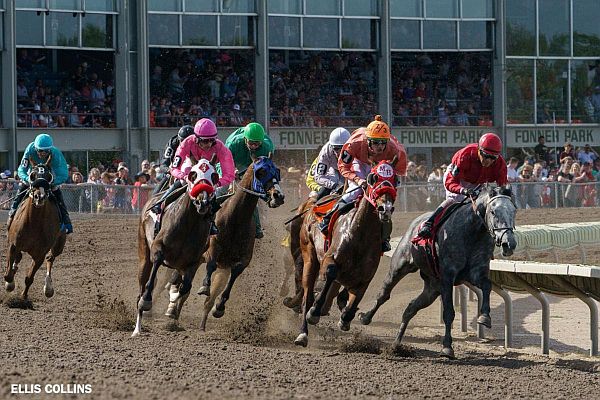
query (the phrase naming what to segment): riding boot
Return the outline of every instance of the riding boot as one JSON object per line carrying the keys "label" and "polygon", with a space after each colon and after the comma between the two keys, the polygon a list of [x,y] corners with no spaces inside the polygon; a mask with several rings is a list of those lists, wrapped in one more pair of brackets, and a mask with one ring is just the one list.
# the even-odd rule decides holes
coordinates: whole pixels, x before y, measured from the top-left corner
{"label": "riding boot", "polygon": [[170,180],[171,176],[169,173],[165,173],[163,178],[161,180],[155,187],[152,194],[154,195],[160,192],[168,185],[168,181]]}
{"label": "riding boot", "polygon": [[15,214],[20,204],[27,194],[28,185],[20,184],[18,188],[17,193],[12,203],[8,214],[7,225],[7,230],[9,229]]}
{"label": "riding boot", "polygon": [[56,200],[60,213],[62,225],[61,226],[61,230],[68,234],[72,233],[73,229],[69,214],[64,201],[60,188],[57,188],[51,192]]}
{"label": "riding boot", "polygon": [[418,235],[423,238],[427,238],[431,237],[432,233],[433,224],[436,217],[443,211],[445,207],[441,206],[439,206],[432,214],[422,225],[422,226],[418,232]]}
{"label": "riding boot", "polygon": [[164,203],[174,191],[183,186],[181,180],[176,180],[154,205],[148,210],[154,213],[157,217],[155,222],[154,231],[154,236],[156,236],[160,230],[161,226],[161,219],[162,221],[161,215],[163,210],[163,206],[167,206]]}
{"label": "riding boot", "polygon": [[255,238],[258,239],[262,239],[264,236],[264,232],[263,232],[261,224],[258,209],[259,208],[255,208],[253,213],[253,217],[255,224],[256,228],[255,233]]}
{"label": "riding boot", "polygon": [[327,188],[323,186],[324,187],[321,187],[317,193],[317,195],[315,201],[317,201],[324,197],[328,195],[332,192],[332,190],[331,188]]}
{"label": "riding boot", "polygon": [[209,234],[212,235],[216,235],[220,232],[215,222],[216,214],[217,212],[221,207],[216,198],[216,196],[213,196],[211,203],[210,225],[210,230]]}
{"label": "riding boot", "polygon": [[347,203],[341,199],[340,199],[330,211],[324,215],[322,221],[318,227],[321,232],[326,236],[328,232],[328,228],[331,218],[335,212],[339,210],[341,214],[345,213],[354,207],[354,203]]}
{"label": "riding boot", "polygon": [[388,252],[388,251],[392,250],[390,242],[390,238],[392,230],[392,224],[391,220],[386,222],[382,222],[381,230],[382,244],[382,252]]}

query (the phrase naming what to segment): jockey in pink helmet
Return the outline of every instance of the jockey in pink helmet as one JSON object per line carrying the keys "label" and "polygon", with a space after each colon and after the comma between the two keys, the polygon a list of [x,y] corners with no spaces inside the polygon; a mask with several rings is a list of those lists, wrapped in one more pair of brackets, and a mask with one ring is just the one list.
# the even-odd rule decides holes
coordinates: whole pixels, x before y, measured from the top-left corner
{"label": "jockey in pink helmet", "polygon": [[[198,120],[194,127],[194,135],[190,135],[181,142],[176,152],[172,162],[170,171],[171,175],[177,179],[150,210],[158,215],[161,214],[167,200],[172,192],[183,186],[183,182],[187,177],[189,170],[186,166],[185,159],[190,156],[197,160],[203,159],[210,160],[215,156],[215,163],[220,163],[222,175],[219,180],[214,186],[216,188],[229,185],[234,180],[235,174],[235,168],[232,154],[228,148],[217,137],[217,129],[213,121],[206,118]],[[216,234],[218,231],[213,221],[211,228],[211,234]],[[156,234],[160,228],[160,218],[157,218]],[[213,215],[219,207],[215,202]],[[168,203],[172,202],[171,198]]]}

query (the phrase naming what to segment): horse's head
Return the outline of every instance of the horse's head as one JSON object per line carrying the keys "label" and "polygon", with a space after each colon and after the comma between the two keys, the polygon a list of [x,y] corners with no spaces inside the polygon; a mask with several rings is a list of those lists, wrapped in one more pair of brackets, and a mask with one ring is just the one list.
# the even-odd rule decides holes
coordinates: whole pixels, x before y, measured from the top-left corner
{"label": "horse's head", "polygon": [[261,194],[261,198],[266,201],[268,206],[271,208],[276,208],[283,204],[285,197],[279,184],[280,180],[280,170],[276,167],[271,158],[271,154],[267,157],[262,156],[253,161],[253,175],[252,190]]}
{"label": "horse's head", "polygon": [[211,210],[210,202],[214,193],[214,185],[219,181],[219,176],[214,166],[214,159],[210,161],[205,159],[201,159],[191,168],[187,175],[188,193],[199,214],[203,215]]}
{"label": "horse's head", "polygon": [[379,218],[382,222],[390,221],[394,210],[394,204],[396,197],[396,175],[393,166],[398,158],[394,157],[393,161],[382,161],[372,168],[371,172],[367,175],[367,184],[368,186],[366,195],[368,200],[377,210]]}
{"label": "horse's head", "polygon": [[511,194],[511,187],[499,187],[493,188],[489,186],[485,186],[477,200],[477,212],[483,219],[488,230],[494,241],[496,246],[502,247],[502,255],[506,257],[512,255],[517,245],[514,233],[516,210]]}
{"label": "horse's head", "polygon": [[51,185],[53,180],[53,176],[48,166],[49,162],[42,164],[33,165],[29,174],[29,182],[31,183],[30,187],[29,194],[35,207],[40,207],[44,206],[51,192]]}

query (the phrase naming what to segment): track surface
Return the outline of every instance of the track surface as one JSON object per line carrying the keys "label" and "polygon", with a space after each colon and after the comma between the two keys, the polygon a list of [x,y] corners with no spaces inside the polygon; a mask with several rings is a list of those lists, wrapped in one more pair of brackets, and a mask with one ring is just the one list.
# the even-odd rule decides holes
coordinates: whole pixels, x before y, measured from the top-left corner
{"label": "track surface", "polygon": [[[469,335],[461,334],[459,314],[454,325],[455,349],[458,359],[453,362],[439,358],[441,327],[437,303],[417,315],[410,324],[405,340],[415,352],[411,357],[398,357],[385,352],[396,333],[403,308],[422,290],[417,273],[402,280],[368,328],[355,321],[347,334],[337,330],[338,310],[323,318],[318,327],[310,326],[310,341],[307,350],[293,346],[300,319],[282,305],[279,291],[283,277],[283,251],[279,243],[285,232],[282,225],[293,203],[276,210],[263,210],[267,236],[256,245],[254,260],[238,281],[223,319],[209,318],[207,333],[198,332],[199,315],[204,297],[195,295],[205,268],[201,267],[177,327],[162,315],[167,304],[165,292],[155,298],[153,315],[144,319],[145,335],[131,339],[137,291],[136,217],[79,217],[75,222],[76,233],[69,238],[65,253],[57,260],[53,276],[56,295],[48,300],[42,294],[44,271],[39,270],[31,291],[33,311],[7,307],[12,297],[1,288],[0,361],[4,371],[0,376],[0,398],[11,398],[11,384],[83,383],[92,385],[92,395],[69,396],[87,398],[159,399],[170,398],[436,398],[461,397],[494,399],[521,398],[597,398],[600,385],[600,359],[587,357],[589,338],[587,307],[575,299],[551,298],[551,357],[539,356],[540,330],[540,306],[528,296],[515,295],[515,348],[507,353],[503,348],[503,307],[497,295],[492,295],[493,330],[486,332],[490,343],[480,343],[474,334],[476,301],[469,304]],[[517,224],[600,220],[599,209],[519,211]],[[389,258],[384,258],[360,308],[369,308],[388,270]],[[396,214],[394,235],[400,235],[417,214]],[[17,291],[21,290],[30,259],[26,255],[17,274]],[[381,347],[382,354],[347,352],[349,345],[360,348]],[[62,395],[18,395],[22,398],[62,398]],[[599,263],[600,253],[591,249],[587,257]],[[7,242],[2,239],[0,247],[4,267]],[[568,260],[575,252],[564,256]]]}

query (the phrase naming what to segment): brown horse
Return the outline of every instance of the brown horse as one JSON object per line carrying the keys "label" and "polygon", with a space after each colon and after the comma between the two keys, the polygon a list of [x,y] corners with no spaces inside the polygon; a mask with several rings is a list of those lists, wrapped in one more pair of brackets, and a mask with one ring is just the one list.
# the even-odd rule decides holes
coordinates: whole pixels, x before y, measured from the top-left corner
{"label": "brown horse", "polygon": [[[302,280],[303,292],[301,332],[295,341],[295,345],[308,346],[308,323],[317,324],[323,312],[323,308],[329,297],[336,295],[338,290],[332,285],[341,284],[349,294],[349,299],[342,312],[338,326],[345,331],[349,330],[350,324],[356,313],[358,306],[376,271],[381,257],[381,238],[382,222],[389,222],[394,209],[393,205],[396,196],[394,167],[395,158],[391,163],[384,161],[375,166],[367,179],[368,185],[367,192],[358,203],[358,207],[339,217],[334,225],[329,248],[325,250],[325,239],[318,227],[318,222],[314,211],[307,212],[300,233],[300,246],[304,265]],[[314,300],[315,282],[319,273],[326,278],[323,288]]]}
{"label": "brown horse", "polygon": [[138,255],[140,260],[138,277],[140,293],[138,300],[138,312],[136,326],[132,336],[138,336],[141,332],[141,324],[143,312],[152,309],[152,295],[158,270],[161,265],[177,270],[182,276],[182,282],[179,288],[179,292],[174,301],[180,310],[190,293],[195,274],[203,254],[207,248],[212,209],[211,196],[214,196],[213,187],[215,173],[214,160],[210,161],[201,158],[188,173],[187,179],[188,183],[186,193],[167,206],[162,215],[163,221],[159,233],[154,237],[154,221],[148,211],[161,196],[157,195],[148,201],[141,214],[138,231]]}
{"label": "brown horse", "polygon": [[66,233],[61,231],[61,223],[58,207],[54,201],[49,201],[51,194],[51,185],[53,178],[49,168],[51,158],[50,156],[45,164],[32,164],[32,169],[29,175],[29,181],[32,182],[28,191],[28,197],[18,209],[8,230],[8,258],[6,270],[4,277],[6,290],[10,292],[15,288],[14,278],[18,265],[22,258],[22,252],[28,253],[32,258],[32,264],[25,280],[25,287],[22,293],[23,299],[27,299],[29,289],[34,279],[35,274],[45,260],[47,271],[44,288],[44,295],[49,298],[53,296],[54,292],[51,275],[51,271],[55,258],[62,253],[66,240]]}
{"label": "brown horse", "polygon": [[[276,208],[284,203],[284,195],[279,185],[280,173],[269,156],[256,159],[248,168],[244,174],[233,196],[225,201],[216,216],[216,223],[219,230],[219,234],[210,238],[209,247],[204,256],[207,263],[207,273],[199,293],[207,295],[204,306],[200,329],[205,330],[207,317],[211,309],[213,317],[218,318],[224,316],[225,306],[235,281],[249,264],[252,258],[255,240],[255,223],[252,217],[253,212],[257,205],[259,199],[263,199],[270,208]],[[211,278],[214,271],[218,271],[215,277],[215,284],[211,286]],[[226,274],[230,275],[225,286]],[[219,302],[215,304],[218,295],[220,295]]]}

